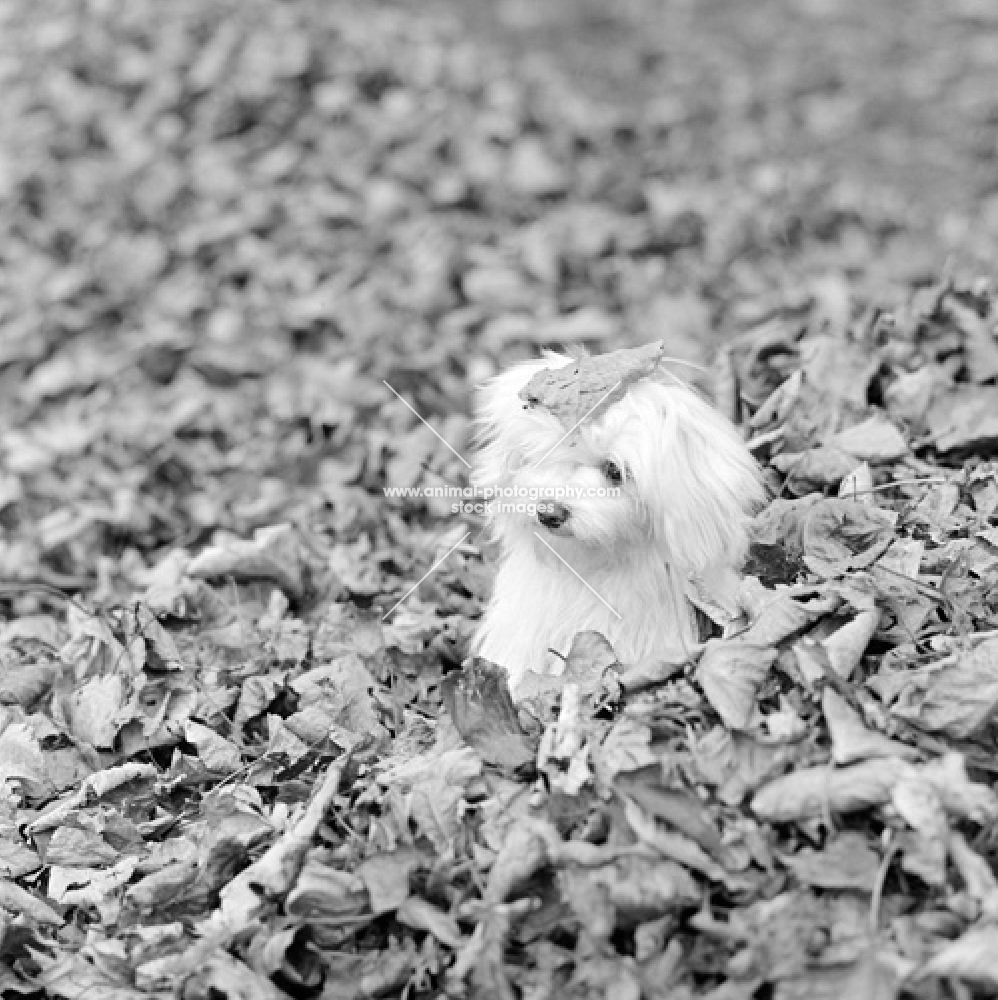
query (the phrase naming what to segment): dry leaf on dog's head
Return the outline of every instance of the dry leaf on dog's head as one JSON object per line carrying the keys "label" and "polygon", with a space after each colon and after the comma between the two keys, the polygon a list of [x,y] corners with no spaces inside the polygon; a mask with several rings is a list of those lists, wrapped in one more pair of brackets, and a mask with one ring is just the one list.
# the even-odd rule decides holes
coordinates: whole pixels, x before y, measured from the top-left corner
{"label": "dry leaf on dog's head", "polygon": [[543,370],[535,374],[520,393],[520,398],[532,406],[541,406],[555,415],[566,429],[572,429],[583,418],[622,399],[630,386],[654,372],[664,353],[664,340],[643,347],[616,351],[595,357],[582,358],[560,368]]}

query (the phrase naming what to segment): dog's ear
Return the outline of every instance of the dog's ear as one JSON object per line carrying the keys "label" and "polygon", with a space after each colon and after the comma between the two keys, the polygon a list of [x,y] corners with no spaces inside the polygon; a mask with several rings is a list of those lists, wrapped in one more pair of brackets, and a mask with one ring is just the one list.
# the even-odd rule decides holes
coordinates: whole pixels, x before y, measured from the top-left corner
{"label": "dog's ear", "polygon": [[509,401],[507,388],[501,384],[502,376],[489,380],[477,390],[475,404],[474,445],[475,452],[471,480],[473,486],[480,489],[493,488],[504,484],[509,474],[509,463],[508,450],[503,438],[503,430],[506,420],[504,413]]}
{"label": "dog's ear", "polygon": [[668,558],[686,571],[702,573],[712,567],[740,564],[748,550],[748,522],[765,497],[760,468],[734,426],[696,393],[681,386],[656,387],[661,421],[654,436],[656,454],[650,484],[644,484],[651,496],[656,529],[665,546]]}

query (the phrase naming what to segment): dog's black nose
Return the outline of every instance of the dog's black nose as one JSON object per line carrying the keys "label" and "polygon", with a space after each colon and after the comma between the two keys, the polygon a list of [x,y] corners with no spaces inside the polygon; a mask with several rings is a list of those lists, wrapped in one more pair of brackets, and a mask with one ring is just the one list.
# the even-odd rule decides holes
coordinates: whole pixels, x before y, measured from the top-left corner
{"label": "dog's black nose", "polygon": [[537,516],[540,523],[547,528],[554,530],[562,526],[570,517],[570,509],[564,505],[559,503],[547,504],[548,509],[539,511]]}

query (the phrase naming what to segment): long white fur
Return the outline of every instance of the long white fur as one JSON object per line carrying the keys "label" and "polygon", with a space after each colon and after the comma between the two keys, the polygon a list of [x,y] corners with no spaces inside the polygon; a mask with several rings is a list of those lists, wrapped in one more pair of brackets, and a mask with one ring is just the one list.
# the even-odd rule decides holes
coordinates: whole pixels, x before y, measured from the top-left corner
{"label": "long white fur", "polygon": [[[572,510],[566,525],[552,532],[527,513],[494,513],[491,523],[501,554],[492,598],[474,642],[474,652],[507,668],[514,693],[528,672],[549,673],[568,652],[577,632],[595,629],[608,638],[622,663],[632,663],[651,655],[682,657],[696,641],[694,619],[687,597],[690,575],[716,579],[738,565],[746,553],[748,517],[764,496],[759,469],[733,425],[701,397],[681,383],[667,384],[653,377],[631,386],[623,397],[558,444],[566,429],[553,414],[541,407],[528,408],[518,394],[536,372],[572,363],[572,359],[548,352],[544,359],[520,364],[485,384],[478,404],[480,449],[472,482],[479,487],[609,487],[600,464],[610,458],[627,474],[619,497],[578,496],[560,501]],[[527,502],[522,496],[504,502]]]}

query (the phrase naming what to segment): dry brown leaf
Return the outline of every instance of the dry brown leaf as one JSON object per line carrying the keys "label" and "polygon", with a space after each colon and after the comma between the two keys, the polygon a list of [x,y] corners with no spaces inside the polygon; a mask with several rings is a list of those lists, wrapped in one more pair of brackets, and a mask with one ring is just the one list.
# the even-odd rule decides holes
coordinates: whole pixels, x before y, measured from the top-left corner
{"label": "dry brown leaf", "polygon": [[506,672],[483,661],[477,661],[473,666],[458,673],[452,673],[445,678],[442,687],[444,703],[457,729],[467,744],[477,750],[485,762],[496,765],[510,773],[534,760],[534,749],[521,727],[509,691]]}
{"label": "dry brown leaf", "polygon": [[958,654],[948,662],[913,671],[907,676],[891,708],[892,714],[932,731],[941,731],[959,738],[970,736],[989,722],[998,708],[998,639],[990,639],[965,652]]}
{"label": "dry brown leaf", "polygon": [[998,926],[991,924],[971,928],[954,941],[946,944],[924,965],[923,974],[967,980],[990,989],[998,989]]}
{"label": "dry brown leaf", "polygon": [[906,758],[919,756],[918,748],[904,744],[867,728],[861,717],[838,692],[829,686],[824,689],[822,696],[822,708],[832,741],[833,758],[836,764],[844,765],[871,758],[896,756]]}
{"label": "dry brown leaf", "polygon": [[7,878],[0,878],[0,904],[6,909],[15,913],[21,914],[43,925],[61,926],[65,921],[51,906]]}
{"label": "dry brown leaf", "polygon": [[415,849],[401,848],[395,851],[378,853],[364,859],[356,869],[356,873],[363,881],[367,889],[372,909],[376,914],[384,913],[398,908],[409,895],[410,876],[424,864],[426,859]]}
{"label": "dry brown leaf", "polygon": [[945,884],[946,874],[948,827],[947,819],[943,805],[931,783],[921,774],[912,769],[905,773],[892,790],[891,802],[895,810],[916,834],[914,842],[906,845],[902,861],[903,869],[916,875],[929,886],[940,887]]}
{"label": "dry brown leaf", "polygon": [[936,446],[942,452],[960,450],[983,451],[992,449],[998,440],[998,386],[961,386],[937,395],[928,412],[927,419],[929,430]]}
{"label": "dry brown leaf", "polygon": [[909,766],[897,758],[883,758],[842,768],[820,767],[799,770],[766,784],[753,796],[752,809],[759,818],[774,822],[787,822],[814,819],[857,811],[889,801],[893,789]]}
{"label": "dry brown leaf", "polygon": [[[668,913],[679,912],[700,902],[701,892],[696,882],[686,869],[676,862],[639,856],[629,856],[618,860],[614,864],[589,870],[584,873],[590,885],[603,891],[619,917],[627,923],[645,921]],[[575,874],[570,869],[562,873],[562,877],[571,877]]]}
{"label": "dry brown leaf", "polygon": [[708,700],[726,725],[735,730],[750,728],[756,711],[755,696],[777,657],[777,650],[748,644],[739,640],[709,640],[697,668],[697,678]]}
{"label": "dry brown leaf", "polygon": [[748,577],[744,582],[738,596],[751,621],[750,627],[738,636],[739,641],[762,647],[774,646],[800,632],[830,613],[837,611],[842,603],[836,594],[818,591],[796,595],[783,588],[771,589],[761,586],[758,581]]}
{"label": "dry brown leaf", "polygon": [[664,787],[654,781],[654,775],[620,775],[616,789],[634,800],[652,817],[663,820],[693,840],[714,857],[720,859],[724,853],[722,840],[708,811],[696,797],[685,792]]}
{"label": "dry brown leaf", "polygon": [[867,567],[884,553],[893,540],[896,516],[878,508],[848,500],[826,499],[818,502],[808,511],[802,532],[803,554],[804,562],[811,571],[824,578],[840,576],[849,571]]}
{"label": "dry brown leaf", "polygon": [[206,549],[187,566],[187,573],[192,577],[206,580],[231,578],[241,582],[264,580],[273,582],[292,598],[298,598],[302,592],[300,569],[297,563],[282,560],[264,550],[257,541],[227,538],[219,544]]}
{"label": "dry brown leaf", "polygon": [[568,431],[574,429],[583,418],[591,414],[595,415],[624,397],[630,385],[653,374],[664,355],[665,345],[664,340],[643,347],[623,350],[597,356],[578,359],[558,368],[543,370],[535,374],[520,393],[520,397],[531,406],[540,406],[554,414]]}
{"label": "dry brown leaf", "polygon": [[864,421],[834,435],[830,440],[831,445],[861,460],[874,463],[882,463],[894,461],[901,458],[908,453],[908,445],[903,435],[884,413],[878,411]]}
{"label": "dry brown leaf", "polygon": [[826,446],[819,446],[803,452],[785,452],[773,457],[770,464],[787,476],[787,488],[796,495],[803,496],[825,487],[838,485],[856,468],[856,456],[840,447]]}
{"label": "dry brown leaf", "polygon": [[629,825],[642,844],[648,845],[664,857],[683,865],[687,868],[701,873],[715,881],[726,882],[727,874],[723,867],[713,858],[692,838],[683,833],[668,829],[642,808],[632,798],[625,802],[625,815]]}
{"label": "dry brown leaf", "polygon": [[508,832],[501,850],[493,863],[483,898],[488,902],[499,903],[507,901],[515,893],[522,890],[530,880],[549,864],[549,855],[545,839],[531,825],[515,824]]}
{"label": "dry brown leaf", "polygon": [[825,889],[851,889],[871,892],[875,884],[881,860],[863,835],[855,832],[845,831],[837,836],[820,851],[805,846],[794,855],[781,857],[782,863],[787,866],[801,883]]}
{"label": "dry brown leaf", "polygon": [[931,785],[949,814],[962,819],[968,819],[980,825],[992,824],[998,819],[998,794],[987,784],[971,781],[968,777],[963,756],[956,752],[948,752],[937,758],[926,762],[920,769],[921,776]]}

